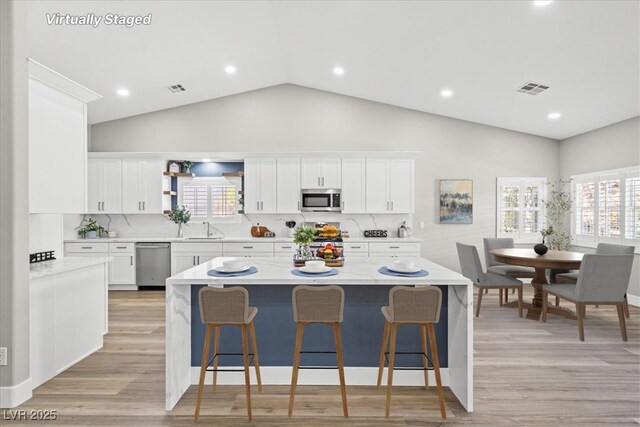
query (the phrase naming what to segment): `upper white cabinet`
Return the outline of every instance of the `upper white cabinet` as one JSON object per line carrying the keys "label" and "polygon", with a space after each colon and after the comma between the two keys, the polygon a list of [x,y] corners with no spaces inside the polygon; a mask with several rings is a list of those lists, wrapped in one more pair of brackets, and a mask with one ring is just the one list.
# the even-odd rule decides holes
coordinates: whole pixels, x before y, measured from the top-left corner
{"label": "upper white cabinet", "polygon": [[367,213],[412,213],[414,209],[413,192],[414,185],[413,178],[413,167],[414,163],[412,159],[375,159],[366,159],[366,209]]}
{"label": "upper white cabinet", "polygon": [[244,168],[245,184],[244,190],[245,206],[245,213],[276,213],[277,199],[276,195],[277,187],[277,164],[275,158],[254,158],[245,160]]}
{"label": "upper white cabinet", "polygon": [[366,191],[366,161],[362,158],[342,158],[342,211],[344,213],[366,213],[365,195]]}
{"label": "upper white cabinet", "polygon": [[301,188],[300,181],[300,159],[296,158],[279,158],[277,161],[277,186],[276,190],[277,208],[277,213],[299,213],[301,208],[300,203],[300,193]]}
{"label": "upper white cabinet", "polygon": [[135,213],[163,213],[162,197],[163,193],[163,179],[164,161],[150,160],[129,160],[125,159],[122,163],[122,178],[123,182],[122,189],[122,213],[128,214]]}
{"label": "upper white cabinet", "polygon": [[106,214],[122,212],[122,159],[89,159],[87,165],[88,174],[87,193],[88,198],[87,213],[95,214],[102,213]]}
{"label": "upper white cabinet", "polygon": [[301,160],[301,188],[307,189],[322,188],[341,188],[342,184],[342,166],[341,159],[337,158],[308,158]]}

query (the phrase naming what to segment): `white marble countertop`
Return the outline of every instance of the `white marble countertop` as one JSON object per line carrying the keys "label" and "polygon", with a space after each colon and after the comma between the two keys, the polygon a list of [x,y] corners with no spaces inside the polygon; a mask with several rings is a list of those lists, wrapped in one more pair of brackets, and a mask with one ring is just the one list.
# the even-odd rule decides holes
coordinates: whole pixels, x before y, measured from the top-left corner
{"label": "white marble countertop", "polygon": [[471,286],[472,282],[458,273],[423,258],[414,258],[416,265],[427,270],[429,275],[422,277],[401,277],[384,275],[378,272],[379,268],[392,262],[392,258],[353,258],[346,261],[344,267],[337,267],[339,274],[333,276],[305,278],[293,275],[290,271],[294,268],[291,257],[259,258],[246,258],[247,265],[255,266],[258,271],[253,275],[222,278],[209,276],[207,272],[213,268],[221,266],[223,261],[232,258],[226,257],[219,257],[170,277],[165,281],[169,285],[184,285],[201,284],[218,286],[227,285],[285,285],[318,284],[363,285],[381,284],[386,285],[406,284],[411,285],[466,285]]}
{"label": "white marble countertop", "polygon": [[111,262],[113,258],[109,257],[64,257],[64,258],[36,263],[30,264],[30,279],[34,279],[48,276],[63,273],[96,265]]}
{"label": "white marble countertop", "polygon": [[[102,242],[107,243],[158,242],[201,243],[213,243],[217,242],[226,243],[232,243],[236,242],[241,243],[252,242],[291,243],[293,238],[287,237],[263,238],[241,237],[228,237],[217,239],[193,238],[161,237],[119,237],[117,238],[81,239],[67,239],[63,242],[74,243],[98,243]],[[344,239],[344,243],[418,243],[423,239],[413,238],[376,238],[350,237]]]}

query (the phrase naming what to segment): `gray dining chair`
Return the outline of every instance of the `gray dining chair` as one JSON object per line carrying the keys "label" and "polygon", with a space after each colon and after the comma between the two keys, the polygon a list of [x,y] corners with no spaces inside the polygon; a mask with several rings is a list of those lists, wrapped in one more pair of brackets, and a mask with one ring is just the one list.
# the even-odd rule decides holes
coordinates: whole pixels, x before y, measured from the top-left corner
{"label": "gray dining chair", "polygon": [[616,305],[617,309],[622,337],[623,341],[627,341],[627,336],[624,312],[623,313],[624,297],[629,283],[634,255],[604,255],[586,254],[582,260],[576,284],[551,284],[543,285],[542,292],[542,320],[546,323],[548,303],[547,299],[549,294],[559,297],[575,304],[578,329],[580,341],[584,341],[584,308],[586,304]]}
{"label": "gray dining chair", "polygon": [[[523,282],[511,277],[491,272],[483,272],[478,252],[476,247],[471,245],[466,245],[458,242],[456,244],[461,268],[463,276],[471,280],[475,286],[479,289],[476,311],[476,317],[479,316],[482,298],[483,290],[488,289],[495,289],[506,290],[514,288],[518,290],[518,308],[519,316],[522,317],[522,302]],[[501,292],[499,305],[502,306],[502,294]]]}
{"label": "gray dining chair", "polygon": [[[599,243],[596,248],[595,255],[626,255],[634,253],[634,247],[632,246],[604,243]],[[556,274],[554,283],[573,284],[577,283],[578,271],[572,271],[566,273]],[[627,298],[625,292],[624,303],[624,313],[627,319],[630,317]]]}
{"label": "gray dining chair", "polygon": [[[484,238],[483,240],[486,268],[488,272],[504,275],[515,278],[533,278],[535,274],[535,269],[530,267],[512,265],[506,264],[496,261],[494,257],[490,252],[496,249],[509,249],[515,247],[513,238]],[[505,302],[508,302],[508,293],[505,291]]]}

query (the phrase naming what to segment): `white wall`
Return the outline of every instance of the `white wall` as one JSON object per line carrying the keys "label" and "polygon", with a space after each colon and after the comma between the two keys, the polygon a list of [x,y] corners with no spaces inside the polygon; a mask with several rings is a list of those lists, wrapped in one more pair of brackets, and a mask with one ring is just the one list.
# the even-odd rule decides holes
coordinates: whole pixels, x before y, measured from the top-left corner
{"label": "white wall", "polygon": [[29,251],[30,253],[54,250],[56,258],[59,259],[63,257],[63,239],[64,235],[63,228],[63,214],[29,214],[29,226],[30,230],[29,237]]}
{"label": "white wall", "polygon": [[[282,85],[227,97],[94,125],[90,128],[92,151],[170,152],[181,151],[215,152],[220,151],[246,152],[289,151],[297,152],[324,151],[414,150],[422,152],[416,159],[416,209],[414,224],[425,221],[425,229],[416,229],[413,235],[424,239],[422,255],[459,271],[455,242],[460,241],[481,246],[483,237],[495,236],[496,176],[545,176],[555,180],[559,169],[557,141],[549,139],[359,99],[292,85]],[[469,178],[474,180],[474,223],[470,225],[438,225],[438,180],[444,178]]]}
{"label": "white wall", "polygon": [[[640,116],[563,140],[560,144],[561,174],[562,178],[568,178],[572,175],[626,167],[640,164]],[[636,254],[629,289],[629,294],[636,296],[635,303],[640,302],[640,256]],[[588,248],[574,247],[574,249],[588,253],[594,252]]]}

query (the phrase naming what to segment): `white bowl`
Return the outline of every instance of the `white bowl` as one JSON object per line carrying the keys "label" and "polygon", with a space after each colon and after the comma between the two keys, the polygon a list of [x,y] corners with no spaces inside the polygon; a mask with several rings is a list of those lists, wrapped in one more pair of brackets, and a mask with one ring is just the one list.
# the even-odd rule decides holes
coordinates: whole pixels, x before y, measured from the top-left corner
{"label": "white bowl", "polygon": [[236,270],[241,268],[245,265],[244,264],[243,260],[239,259],[229,259],[222,262],[224,269],[229,270]]}
{"label": "white bowl", "polygon": [[414,261],[410,260],[397,259],[393,261],[393,266],[399,270],[412,270],[416,267]]}
{"label": "white bowl", "polygon": [[310,260],[312,261],[307,261],[305,262],[305,266],[306,270],[311,271],[322,271],[325,267],[325,261],[317,260]]}

